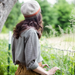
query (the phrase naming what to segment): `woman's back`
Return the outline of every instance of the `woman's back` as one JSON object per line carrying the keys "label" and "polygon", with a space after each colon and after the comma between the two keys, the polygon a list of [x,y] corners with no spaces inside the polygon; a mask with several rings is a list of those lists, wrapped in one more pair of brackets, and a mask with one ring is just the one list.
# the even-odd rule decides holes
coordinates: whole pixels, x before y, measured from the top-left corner
{"label": "woman's back", "polygon": [[[26,65],[26,62],[28,63],[33,59],[38,58],[36,60],[38,63],[43,60],[41,56],[40,55],[40,46],[38,37],[37,32],[34,28],[30,28],[30,29],[23,31],[18,39],[16,39],[13,35],[12,40],[12,44],[13,48],[12,46],[12,51],[13,55],[12,53],[13,57],[13,60],[14,64],[20,64],[21,63]],[[25,58],[29,60],[26,61]],[[33,50],[32,51],[32,49],[33,49]],[[34,51],[34,49],[35,49],[35,50]],[[33,53],[32,54],[32,52],[33,52]],[[26,53],[26,54],[25,55],[25,53]],[[34,54],[36,55],[33,55]],[[34,56],[31,56],[32,55]],[[29,67],[28,66],[28,68],[29,68]],[[33,66],[33,68],[34,68],[34,67]]]}

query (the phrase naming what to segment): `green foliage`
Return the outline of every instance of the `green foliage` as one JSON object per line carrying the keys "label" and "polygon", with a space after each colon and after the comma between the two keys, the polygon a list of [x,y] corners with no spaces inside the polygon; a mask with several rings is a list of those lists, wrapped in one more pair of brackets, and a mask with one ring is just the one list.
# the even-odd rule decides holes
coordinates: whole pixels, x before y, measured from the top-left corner
{"label": "green foliage", "polygon": [[44,26],[48,26],[46,25],[51,24],[53,15],[52,12],[53,8],[52,10],[51,4],[46,1],[48,0],[35,0],[39,2],[37,3],[39,3],[41,7],[41,11],[43,18],[44,27],[44,31],[50,32],[49,31],[49,29]]}
{"label": "green foliage", "polygon": [[4,75],[4,72],[6,72],[6,68],[5,64],[7,64],[7,59],[6,61],[7,57],[7,40],[0,40],[0,75]]}
{"label": "green foliage", "polygon": [[57,11],[54,13],[58,14],[54,17],[57,19],[57,22],[53,24],[55,25],[54,28],[59,32],[60,32],[59,29],[58,24],[65,32],[66,30],[66,28],[70,26],[71,28],[70,22],[69,22],[72,9],[73,9],[73,6],[67,2],[65,1],[67,0],[58,0],[58,2],[52,7]]}
{"label": "green foliage", "polygon": [[4,70],[2,66],[1,67],[1,62],[0,65],[0,75],[4,75]]}
{"label": "green foliage", "polygon": [[8,31],[8,30],[4,24],[2,31],[2,33],[7,33]]}
{"label": "green foliage", "polygon": [[71,13],[70,19],[70,23],[72,27],[72,32],[75,33],[75,9],[74,7]]}
{"label": "green foliage", "polygon": [[[47,0],[35,0],[38,1],[39,5],[40,3],[41,8],[41,12],[43,17],[44,27],[44,34],[43,32],[44,36],[47,32],[47,34],[51,33],[52,35],[52,33],[51,29],[47,28],[46,26],[47,26],[51,25],[53,28],[53,30],[54,28],[57,34],[56,36],[60,34],[62,32],[59,30],[59,26],[63,29],[66,34],[66,29],[72,27],[72,24],[69,23],[73,21],[68,21],[74,18],[74,16],[73,18],[71,14],[73,14],[71,12],[74,6],[73,5],[68,3],[68,2],[65,1],[67,0],[57,0],[57,3],[53,4],[55,5],[51,5]],[[20,2],[18,1],[13,8],[9,15],[5,24],[5,26],[6,26],[8,30],[13,30],[13,26],[14,28],[16,24],[22,20],[24,20],[24,19],[23,15],[22,15],[20,10],[21,6],[22,3],[18,3]],[[71,15],[71,19],[70,18]]]}
{"label": "green foliage", "polygon": [[[50,26],[51,25],[56,32],[55,34],[56,34],[56,36],[59,35],[61,32],[59,28],[59,26],[61,27],[61,29],[63,29],[65,34],[66,33],[66,29],[73,26],[71,25],[69,20],[70,20],[71,12],[73,8],[73,5],[72,4],[70,4],[68,2],[66,2],[66,0],[64,0],[62,1],[62,0],[57,0],[57,3],[52,6],[50,3],[47,2],[47,0],[37,0],[41,6],[41,10],[42,10],[43,22],[44,22],[44,33],[43,34],[46,35],[46,32],[48,34],[50,33],[50,34],[53,34],[51,29],[45,26]],[[58,26],[58,25],[60,25]],[[56,33],[57,33],[57,34]]]}
{"label": "green foliage", "polygon": [[[42,10],[43,22],[44,22],[44,33],[43,33],[45,35],[47,32],[48,34],[51,33],[52,34],[52,30],[47,27],[45,27],[51,25],[54,29],[56,32],[58,34],[56,36],[59,35],[62,32],[59,30],[59,26],[61,27],[61,29],[63,29],[66,34],[66,29],[73,26],[70,24],[70,21],[69,21],[70,20],[71,12],[73,8],[73,5],[68,3],[68,2],[66,2],[66,0],[57,0],[57,3],[54,4],[54,5],[51,5],[50,3],[47,2],[47,0],[37,0],[39,3],[41,7],[41,10]],[[58,25],[60,25],[58,26]]]}
{"label": "green foliage", "polygon": [[[10,64],[8,64],[7,57],[8,59],[8,40],[5,39],[1,40],[0,38],[0,75],[7,75],[7,66],[9,65],[10,66],[10,75],[14,75],[15,71],[17,70],[17,66],[13,66],[15,65],[12,63],[12,58],[11,54],[9,55],[11,56],[10,59]],[[9,52],[11,53],[11,51]]]}
{"label": "green foliage", "polygon": [[23,20],[24,20],[24,17],[21,13],[17,21],[17,23],[18,23]]}

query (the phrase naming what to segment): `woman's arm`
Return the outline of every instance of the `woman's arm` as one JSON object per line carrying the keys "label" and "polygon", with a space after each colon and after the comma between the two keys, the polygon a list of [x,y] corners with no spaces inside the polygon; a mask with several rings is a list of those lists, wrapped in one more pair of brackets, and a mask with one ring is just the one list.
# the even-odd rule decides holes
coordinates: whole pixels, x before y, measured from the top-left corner
{"label": "woman's arm", "polygon": [[50,71],[45,71],[42,67],[38,66],[37,68],[32,71],[34,71],[42,75],[51,75],[55,74],[56,71],[60,69],[58,67],[54,67],[49,70]]}
{"label": "woman's arm", "polygon": [[38,66],[37,68],[32,71],[34,71],[40,74],[44,75],[48,75],[48,72],[43,69],[42,67]]}

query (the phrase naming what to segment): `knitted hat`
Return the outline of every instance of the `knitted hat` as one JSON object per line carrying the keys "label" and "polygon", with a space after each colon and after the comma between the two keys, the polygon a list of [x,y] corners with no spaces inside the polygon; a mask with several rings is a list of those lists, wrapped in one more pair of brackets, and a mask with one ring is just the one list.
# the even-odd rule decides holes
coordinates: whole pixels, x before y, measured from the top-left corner
{"label": "knitted hat", "polygon": [[40,5],[39,5],[37,1],[29,1],[25,3],[21,6],[21,12],[24,16],[26,18],[32,18],[38,15],[41,11]]}

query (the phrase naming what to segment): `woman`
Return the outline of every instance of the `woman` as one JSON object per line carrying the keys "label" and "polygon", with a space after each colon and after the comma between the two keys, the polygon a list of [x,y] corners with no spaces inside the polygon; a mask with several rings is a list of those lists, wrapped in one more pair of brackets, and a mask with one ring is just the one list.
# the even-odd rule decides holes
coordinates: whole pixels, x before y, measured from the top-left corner
{"label": "woman", "polygon": [[43,29],[42,21],[41,10],[40,6],[37,1],[30,1],[25,3],[24,3],[21,8],[21,11],[25,18],[26,19],[17,24],[13,32],[12,41],[12,52],[13,62],[16,66],[17,63],[19,66],[15,74],[16,75],[37,75],[41,74],[46,75],[51,75],[55,74],[56,70],[60,69],[58,67],[54,67],[48,71],[46,71],[42,68],[45,66],[49,67],[45,64],[46,65],[42,65],[42,60],[43,60],[40,54],[40,47],[39,40],[41,37]]}

